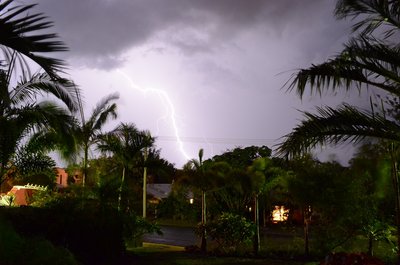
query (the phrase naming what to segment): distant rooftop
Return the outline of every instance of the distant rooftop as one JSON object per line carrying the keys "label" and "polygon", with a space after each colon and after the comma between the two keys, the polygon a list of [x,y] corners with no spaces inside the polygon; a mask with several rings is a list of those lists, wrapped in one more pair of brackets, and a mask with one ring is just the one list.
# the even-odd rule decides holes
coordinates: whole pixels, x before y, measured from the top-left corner
{"label": "distant rooftop", "polygon": [[147,184],[147,194],[151,195],[156,198],[159,199],[163,199],[168,197],[168,196],[171,192],[172,184]]}

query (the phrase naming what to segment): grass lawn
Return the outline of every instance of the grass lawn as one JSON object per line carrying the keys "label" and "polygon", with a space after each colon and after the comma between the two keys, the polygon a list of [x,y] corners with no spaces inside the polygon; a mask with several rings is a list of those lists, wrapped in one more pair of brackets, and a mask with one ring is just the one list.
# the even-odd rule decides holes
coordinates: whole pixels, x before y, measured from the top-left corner
{"label": "grass lawn", "polygon": [[218,257],[204,256],[199,254],[185,253],[183,247],[178,247],[159,244],[148,243],[144,243],[142,247],[129,250],[134,254],[134,264],[167,265],[184,265],[188,264],[199,265],[225,265],[229,264],[250,265],[262,264],[265,265],[292,265],[317,264],[315,263],[307,263],[282,259],[282,260],[275,259],[255,258]]}

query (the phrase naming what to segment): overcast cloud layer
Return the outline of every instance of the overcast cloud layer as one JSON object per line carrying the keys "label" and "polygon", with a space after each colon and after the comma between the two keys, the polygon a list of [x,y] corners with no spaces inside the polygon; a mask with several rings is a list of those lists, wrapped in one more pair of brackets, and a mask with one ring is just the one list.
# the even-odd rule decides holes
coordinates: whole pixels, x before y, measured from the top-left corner
{"label": "overcast cloud layer", "polygon": [[[337,104],[348,99],[349,95],[335,97],[327,96],[322,99],[316,96],[308,97],[302,101],[293,93],[287,93],[282,87],[296,69],[323,61],[339,52],[349,36],[350,22],[336,21],[333,16],[334,0],[304,0],[300,1],[282,0],[73,0],[65,1],[41,0],[36,10],[42,11],[56,23],[54,29],[71,50],[63,55],[70,65],[69,75],[82,88],[88,113],[102,97],[116,91],[120,93],[118,121],[110,124],[110,129],[119,122],[133,122],[141,129],[149,129],[153,135],[158,136],[157,146],[162,149],[162,156],[179,167],[189,159],[196,157],[199,148],[204,148],[208,158],[229,148],[257,144],[265,144],[272,147],[299,122],[301,115],[298,110],[312,110],[316,106]],[[182,149],[176,141],[176,132],[183,139]],[[341,155],[348,156],[346,149]]]}

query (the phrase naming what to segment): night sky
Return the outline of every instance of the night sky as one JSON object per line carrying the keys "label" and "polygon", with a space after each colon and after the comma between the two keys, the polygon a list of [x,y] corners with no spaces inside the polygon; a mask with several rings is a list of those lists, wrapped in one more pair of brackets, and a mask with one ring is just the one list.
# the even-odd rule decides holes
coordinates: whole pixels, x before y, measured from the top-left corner
{"label": "night sky", "polygon": [[[120,94],[118,105],[119,118],[106,126],[106,130],[114,128],[119,122],[134,122],[140,130],[150,130],[153,136],[158,137],[156,144],[162,151],[161,156],[179,167],[192,158],[196,158],[199,149],[204,147],[204,153],[207,158],[238,146],[257,145],[267,145],[271,148],[301,120],[301,111],[313,111],[315,106],[336,105],[344,101],[362,104],[366,98],[341,93],[334,95],[327,93],[321,98],[317,95],[307,95],[301,100],[294,92],[288,93],[283,85],[296,70],[327,60],[338,53],[349,38],[351,21],[337,21],[333,15],[335,0],[305,0],[299,1],[279,0],[159,0],[40,0],[35,10],[45,13],[54,23],[53,29],[71,50],[59,55],[67,61],[69,66],[67,73],[83,91],[87,114],[103,96],[116,92]],[[350,148],[346,147],[336,154],[341,161],[346,160],[351,154]]]}

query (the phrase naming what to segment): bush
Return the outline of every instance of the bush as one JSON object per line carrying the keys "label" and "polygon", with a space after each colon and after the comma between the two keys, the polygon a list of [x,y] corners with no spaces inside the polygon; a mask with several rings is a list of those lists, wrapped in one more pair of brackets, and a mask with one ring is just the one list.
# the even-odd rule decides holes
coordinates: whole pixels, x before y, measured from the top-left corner
{"label": "bush", "polygon": [[56,245],[64,247],[73,253],[77,260],[85,264],[103,264],[114,263],[120,259],[125,250],[122,219],[120,215],[116,210],[108,208],[100,207],[95,203],[84,202],[71,198],[66,198],[53,203],[49,206],[45,208],[24,207],[18,208],[5,208],[1,209],[2,214],[13,224],[17,232],[26,237],[38,237],[47,239]]}
{"label": "bush", "polygon": [[223,213],[215,222],[211,222],[206,226],[206,230],[208,234],[212,239],[216,241],[218,245],[218,249],[225,254],[237,253],[240,246],[246,246],[250,245],[254,236],[256,228],[254,224],[243,217],[235,214],[229,213]]}
{"label": "bush", "polygon": [[142,240],[143,235],[147,233],[156,233],[160,235],[162,234],[161,230],[159,226],[146,220],[141,217],[136,215],[133,213],[126,213],[123,215],[124,233],[124,237],[125,241],[129,247],[136,247],[141,246]]}
{"label": "bush", "polygon": [[0,222],[0,264],[17,265],[50,265],[54,264],[67,265],[73,265],[77,264],[72,254],[67,249],[60,247],[55,247],[52,243],[47,240],[34,238],[30,239],[22,237],[16,233],[12,226],[7,224],[2,219]]}
{"label": "bush", "polygon": [[162,200],[157,206],[157,218],[169,218],[175,220],[187,220],[189,221],[198,220],[198,215],[200,214],[198,210],[200,208],[195,205],[190,204],[188,198],[188,191],[182,188],[176,189],[171,192],[168,197]]}

